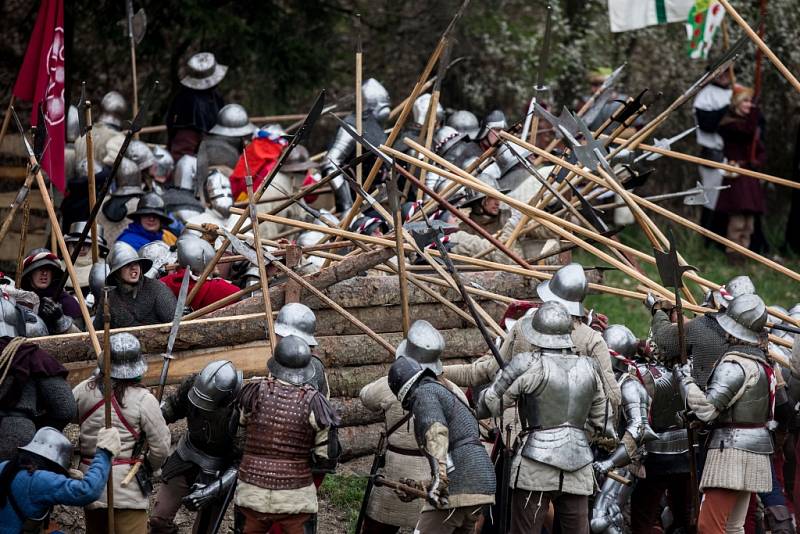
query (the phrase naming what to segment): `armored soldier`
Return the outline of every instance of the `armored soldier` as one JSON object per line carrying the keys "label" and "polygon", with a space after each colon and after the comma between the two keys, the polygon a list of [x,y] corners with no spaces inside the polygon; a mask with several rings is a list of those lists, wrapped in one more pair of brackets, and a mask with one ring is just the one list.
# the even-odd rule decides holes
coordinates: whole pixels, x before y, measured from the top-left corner
{"label": "armored soldier", "polygon": [[[196,282],[192,277],[202,273],[215,254],[215,250],[208,242],[201,238],[193,235],[184,235],[177,241],[177,262],[182,267],[161,278],[160,281],[169,288],[176,297],[178,296],[186,267],[191,270],[189,285],[190,292]],[[239,288],[226,280],[217,276],[212,276],[205,280],[192,302],[194,308],[199,309],[239,292]]]}
{"label": "armored soldier", "polygon": [[763,349],[767,316],[765,304],[757,295],[742,295],[731,301],[725,313],[716,314],[715,319],[726,334],[729,342],[727,349],[715,367],[705,390],[698,387],[690,370],[684,367],[680,369],[689,407],[702,422],[715,424],[707,444],[708,450],[700,486],[704,493],[699,515],[698,530],[702,532],[727,532],[743,528],[745,517],[752,493],[769,492],[772,488],[770,457],[774,447],[766,424],[773,418],[775,380],[772,368]]}
{"label": "armored soldier", "polygon": [[161,240],[172,246],[177,240],[176,236],[166,228],[173,222],[166,210],[165,201],[156,193],[150,192],[143,195],[139,200],[136,206],[136,210],[127,217],[133,220],[117,238],[117,243],[122,242],[127,244],[137,250],[149,242]]}
{"label": "armored soldier", "polygon": [[139,258],[147,259],[152,262],[150,269],[144,272],[144,276],[151,279],[159,279],[167,274],[166,265],[177,263],[177,252],[162,241],[154,241],[142,246],[138,251]]}
{"label": "armored soldier", "polygon": [[[383,126],[390,114],[390,101],[388,91],[375,78],[371,78],[362,84],[363,109],[362,136],[376,147],[386,141],[386,135],[383,130]],[[355,140],[341,127],[327,152],[326,160],[322,167],[324,176],[335,171],[335,165],[344,166],[353,156],[355,152]],[[340,215],[347,211],[352,205],[352,196],[349,187],[341,177],[337,177],[332,182],[336,205],[336,210]],[[350,114],[344,120],[355,128],[355,114]],[[367,163],[364,168],[370,168],[371,164]]]}
{"label": "armored soldier", "polygon": [[[640,378],[640,372],[634,359],[638,348],[638,340],[628,328],[622,325],[609,325],[602,334],[614,359],[612,361],[621,391],[620,421],[617,428],[621,436],[620,443],[608,458],[594,463],[595,470],[601,474],[606,474],[610,469],[628,467],[628,471],[639,477],[642,475],[643,446],[648,442],[656,440],[658,436],[650,427],[649,418],[651,399]],[[609,478],[604,483],[600,495],[595,501],[592,517],[591,530],[596,533],[621,534],[623,525],[620,510],[631,493],[629,487]]]}
{"label": "armored soldier", "polygon": [[198,189],[197,166],[197,158],[186,154],[177,163],[173,175],[173,182],[171,186],[164,188],[162,195],[166,212],[172,215],[179,223],[184,224],[191,218],[206,211],[204,207],[197,197]]}
{"label": "armored soldier", "polygon": [[[230,180],[221,170],[214,169],[208,174],[203,185],[203,189],[205,208],[202,213],[191,215],[186,221],[187,225],[191,224],[200,225],[209,223],[229,230],[233,228],[238,217],[230,214],[230,209],[233,205],[233,198]],[[186,231],[193,232],[191,229]]]}
{"label": "armored soldier", "polygon": [[[368,410],[384,412],[387,444],[381,474],[392,480],[406,479],[423,480],[430,476],[430,466],[423,452],[419,449],[413,430],[415,423],[412,413],[406,411],[389,386],[388,377],[382,377],[363,387],[359,395],[362,403]],[[401,500],[395,492],[385,487],[374,487],[370,495],[365,496],[368,501],[361,534],[394,534],[401,528],[411,529],[415,526],[424,503],[418,500]],[[444,338],[431,324],[423,320],[417,320],[411,325],[407,336],[397,348],[396,356],[409,358],[418,362],[422,368],[430,370],[435,378],[456,396],[463,404],[468,402],[460,388],[443,377],[443,368],[440,358],[445,347]]]}
{"label": "armored soldier", "polygon": [[22,268],[21,288],[36,294],[40,299],[38,314],[47,326],[48,331],[51,335],[80,331],[79,326],[83,324],[79,306],[76,298],[63,290],[56,291],[58,280],[63,274],[64,270],[58,257],[47,248],[38,248],[31,251],[23,261]]}
{"label": "armored soldier", "polygon": [[531,342],[532,351],[517,353],[480,397],[478,413],[499,415],[505,406],[517,403],[527,436],[515,457],[511,467],[512,508],[511,533],[540,533],[550,502],[554,504],[563,532],[588,533],[588,497],[594,491],[593,456],[587,436],[604,436],[605,429],[606,399],[597,365],[592,359],[578,356],[570,334],[573,324],[571,314],[558,302],[545,302],[529,321],[520,321]]}
{"label": "armored soldier", "polygon": [[150,167],[148,171],[152,180],[151,189],[158,193],[163,193],[163,189],[170,180],[175,167],[175,163],[170,153],[165,148],[160,145],[155,145],[152,150],[155,161]]}
{"label": "armored soldier", "polygon": [[154,534],[176,534],[178,529],[173,520],[182,503],[191,509],[199,511],[195,519],[193,531],[198,534],[208,532],[219,514],[225,512],[220,509],[225,495],[233,489],[236,479],[238,462],[241,456],[240,443],[236,441],[239,413],[234,402],[242,386],[243,375],[230,361],[220,360],[209,363],[199,374],[186,378],[176,392],[168,397],[162,405],[162,413],[168,425],[186,417],[188,430],[179,440],[175,452],[168,457],[162,468],[161,479],[164,483],[159,487],[154,507],[149,520],[150,532]]}
{"label": "armored soldier", "polygon": [[[102,380],[104,372],[109,372],[113,389],[112,402],[112,424],[119,432],[121,443],[121,452],[112,463],[115,522],[117,531],[146,534],[149,497],[136,482],[122,487],[121,482],[136,461],[134,450],[140,447],[145,439],[150,448],[146,459],[152,468],[157,470],[169,454],[170,433],[155,396],[140,383],[147,368],[138,339],[130,333],[113,334],[110,339],[111,355],[111,366],[109,370],[104,369],[102,357],[98,358],[98,373],[77,385],[72,391],[77,403],[77,421],[80,426],[79,445],[81,457],[81,470],[87,472],[96,454],[100,429],[104,427]],[[100,497],[85,508],[87,534],[107,532],[107,503],[104,489]]]}
{"label": "armored soldier", "polygon": [[[419,142],[419,140],[422,129],[426,127],[431,99],[431,94],[425,93],[417,97],[412,107],[412,123],[405,127],[398,138],[397,149],[401,151],[412,155],[416,153],[402,141],[407,137]],[[433,126],[435,131],[437,126],[444,118],[444,109],[441,104],[437,104],[436,116],[436,120]]]}
{"label": "armored soldier", "polygon": [[[93,266],[91,251],[91,234],[87,233],[83,243],[79,242],[80,237],[86,225],[86,221],[79,221],[74,223],[70,226],[69,231],[64,237],[68,249],[71,255],[75,248],[81,248],[74,264],[76,274],[79,281],[81,291],[85,298],[90,295],[89,288],[90,280],[90,276]],[[104,259],[110,251],[104,236],[104,230],[102,226],[97,225],[97,237],[99,256],[99,261],[104,263]],[[67,279],[66,287],[74,292],[76,291],[72,284],[71,278]]]}
{"label": "armored soldier", "polygon": [[[26,328],[30,323],[26,323],[22,308],[15,305],[10,291],[2,290],[0,294],[0,349],[7,358],[2,366],[5,377],[0,384],[0,431],[3,437],[0,441],[0,460],[10,460],[17,448],[29,442],[40,427],[49,426],[62,430],[73,418],[75,411],[75,403],[66,379],[69,371],[50,354],[32,343],[25,342]],[[48,335],[45,327],[43,335]]]}
{"label": "armored soldier", "polygon": [[39,297],[33,292],[19,289],[14,286],[14,281],[0,272],[0,337],[24,337],[31,338],[49,335],[47,326],[37,313],[39,304]]}
{"label": "armored soldier", "polygon": [[312,365],[310,347],[298,336],[287,336],[278,343],[268,365],[270,377],[249,383],[242,390],[238,400],[241,411],[240,423],[246,427],[246,436],[235,497],[235,502],[245,517],[244,532],[267,532],[274,525],[279,525],[285,534],[303,534],[305,524],[318,509],[317,496],[312,474],[312,458],[325,458],[328,454],[327,440],[329,427],[339,425],[338,416],[325,397],[309,384],[315,373]]}
{"label": "armored soldier", "polygon": [[[692,358],[692,375],[696,383],[701,389],[705,387],[714,367],[727,349],[726,333],[717,320],[714,313],[697,316],[685,324],[685,334],[687,355]],[[651,326],[653,342],[658,346],[664,357],[671,360],[677,358],[680,354],[677,325],[671,322],[670,302],[658,301],[651,305],[653,316]],[[741,295],[755,293],[755,289],[749,278],[745,276],[735,278],[714,295],[713,300],[723,310],[728,302]]]}
{"label": "armored soldier", "polygon": [[214,53],[202,52],[192,55],[187,63],[187,75],[180,80],[181,88],[171,103],[167,113],[167,127],[168,137],[167,148],[176,162],[184,155],[195,155],[204,133],[209,132],[216,122],[218,113],[225,103],[216,87],[226,75],[228,67],[217,63]]}
{"label": "armored soldier", "polygon": [[[177,303],[175,295],[161,282],[143,276],[152,266],[152,260],[140,257],[134,249],[124,242],[116,242],[109,257],[109,272],[106,283],[114,288],[109,293],[111,317],[111,327],[116,328],[150,324],[166,323],[172,320]],[[94,321],[95,328],[103,328],[103,314],[96,314]],[[102,307],[102,298],[97,305]]]}
{"label": "armored soldier", "polygon": [[115,178],[116,187],[110,194],[104,202],[97,217],[98,224],[104,227],[107,241],[114,244],[127,225],[126,218],[128,214],[135,211],[138,200],[143,194],[141,174],[136,164],[127,158],[123,158]]}
{"label": "armored soldier", "polygon": [[219,111],[215,125],[204,137],[198,148],[197,157],[197,175],[201,178],[208,175],[211,170],[225,170],[234,168],[244,148],[244,141],[249,140],[258,129],[250,120],[247,112],[244,107],[238,104],[228,104]]}
{"label": "armored soldier", "polygon": [[[105,159],[108,150],[107,145],[111,139],[124,138],[121,128],[124,121],[130,119],[128,103],[120,93],[112,90],[104,95],[100,103],[100,113],[95,120],[92,128],[93,156],[96,161],[101,162]],[[86,145],[86,137],[81,135],[75,139],[75,159],[79,162],[87,158]]]}
{"label": "armored soldier", "polygon": [[471,532],[486,506],[493,504],[496,487],[494,468],[486,451],[480,441],[479,424],[468,405],[462,401],[446,386],[437,380],[433,370],[424,367],[416,360],[401,355],[391,367],[388,376],[389,387],[403,407],[414,415],[414,434],[418,446],[429,465],[429,481],[407,481],[428,493],[415,530],[421,534],[440,533]]}
{"label": "armored soldier", "polygon": [[48,526],[50,512],[54,505],[83,506],[98,498],[107,481],[112,459],[120,450],[120,438],[116,428],[101,429],[98,434],[97,447],[98,452],[85,477],[76,481],[69,477],[73,448],[68,438],[54,428],[44,427],[38,431],[30,442],[20,447],[14,458],[0,463],[0,523],[7,532],[43,532]]}

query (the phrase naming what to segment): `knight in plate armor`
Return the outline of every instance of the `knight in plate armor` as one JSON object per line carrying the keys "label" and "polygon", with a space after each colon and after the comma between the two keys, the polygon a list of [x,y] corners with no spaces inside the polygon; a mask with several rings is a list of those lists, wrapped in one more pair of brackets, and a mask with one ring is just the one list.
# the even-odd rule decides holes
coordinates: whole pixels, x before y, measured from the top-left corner
{"label": "knight in plate armor", "polygon": [[429,464],[430,479],[426,481],[405,481],[426,493],[427,497],[415,529],[420,534],[447,532],[470,532],[486,506],[494,503],[496,484],[494,468],[488,454],[480,441],[479,424],[468,405],[460,400],[449,388],[437,380],[434,371],[427,364],[425,368],[417,360],[401,355],[390,368],[388,376],[389,387],[403,407],[413,414],[416,443]]}
{"label": "knight in plate armor", "polygon": [[551,301],[543,304],[533,316],[531,322],[526,322],[532,350],[516,354],[479,398],[478,416],[501,414],[503,408],[516,402],[524,428],[520,436],[525,440],[515,454],[508,483],[512,489],[511,506],[511,532],[516,534],[541,532],[550,502],[554,505],[559,518],[562,532],[588,532],[588,498],[594,491],[593,455],[588,438],[606,437],[606,399],[596,361],[577,355],[570,333],[573,323],[571,315],[561,303]]}
{"label": "knight in plate armor", "polygon": [[[363,137],[376,147],[381,145],[387,139],[383,129],[391,111],[389,94],[383,85],[374,78],[370,78],[362,84],[363,107],[362,132]],[[355,141],[344,128],[339,128],[333,141],[327,152],[325,162],[322,168],[324,176],[336,171],[336,165],[343,166],[349,162],[355,153]],[[337,177],[332,182],[337,212],[340,216],[352,206],[352,194],[349,187],[341,177]],[[355,128],[355,114],[350,114],[343,120]],[[372,165],[369,158],[363,165],[365,169],[370,169]]]}
{"label": "knight in plate armor", "polygon": [[[621,437],[617,447],[606,459],[593,463],[597,472],[604,475],[611,469],[622,468],[640,478],[643,474],[641,464],[644,458],[644,445],[659,438],[650,426],[649,419],[651,399],[644,385],[635,360],[639,340],[625,325],[609,325],[604,331],[603,335],[613,359],[614,372],[617,377],[621,392],[621,402],[618,427],[618,432]],[[601,493],[595,501],[592,515],[591,528],[593,533],[623,534],[620,509],[630,496],[630,487],[609,478],[603,484]]]}
{"label": "knight in plate armor", "polygon": [[170,424],[185,418],[187,423],[187,432],[180,438],[175,451],[167,459],[162,468],[161,483],[149,521],[150,532],[154,534],[177,534],[178,528],[173,521],[182,503],[198,513],[194,522],[193,533],[203,533],[209,530],[222,510],[221,506],[225,496],[235,485],[239,460],[241,456],[241,443],[237,441],[239,413],[234,402],[242,386],[243,380],[242,371],[236,369],[231,361],[219,360],[210,363],[198,374],[189,377],[182,382],[177,391],[165,399],[161,408],[165,421]]}
{"label": "knight in plate armor", "polygon": [[772,491],[770,456],[773,452],[773,445],[767,424],[774,417],[775,379],[772,366],[763,350],[767,317],[766,307],[759,296],[752,294],[743,294],[731,300],[724,313],[715,314],[714,318],[725,333],[728,344],[726,351],[714,368],[705,390],[700,388],[688,366],[678,368],[686,394],[687,404],[701,422],[714,424],[707,443],[708,451],[700,484],[704,494],[699,514],[698,527],[699,532],[728,532],[742,529],[752,493]]}
{"label": "knight in plate armor", "polygon": [[318,509],[317,495],[312,473],[313,458],[328,455],[328,429],[339,424],[338,416],[325,397],[309,384],[315,373],[308,344],[299,337],[290,335],[280,340],[268,364],[269,378],[250,382],[242,390],[238,400],[241,412],[240,423],[247,429],[234,502],[245,517],[244,529],[248,532],[267,532],[274,525],[279,524],[285,534],[304,534],[304,525]]}

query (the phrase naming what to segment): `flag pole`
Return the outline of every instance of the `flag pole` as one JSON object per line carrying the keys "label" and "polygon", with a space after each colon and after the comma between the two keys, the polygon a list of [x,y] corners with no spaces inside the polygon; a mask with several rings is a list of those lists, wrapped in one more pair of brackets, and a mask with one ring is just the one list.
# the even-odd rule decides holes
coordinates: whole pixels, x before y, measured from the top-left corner
{"label": "flag pole", "polygon": [[11,115],[11,110],[15,102],[15,95],[12,93],[10,97],[9,103],[3,118],[2,127],[0,127],[0,147],[1,147],[10,121]]}

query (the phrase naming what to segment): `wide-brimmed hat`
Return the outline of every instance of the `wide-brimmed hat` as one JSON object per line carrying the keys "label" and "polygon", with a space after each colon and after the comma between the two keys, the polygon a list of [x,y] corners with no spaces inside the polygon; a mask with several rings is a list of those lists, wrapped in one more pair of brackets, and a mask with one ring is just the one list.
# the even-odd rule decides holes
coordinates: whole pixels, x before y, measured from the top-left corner
{"label": "wide-brimmed hat", "polygon": [[218,113],[216,123],[208,133],[228,137],[239,137],[250,136],[258,129],[250,120],[247,112],[244,107],[235,103],[224,106]]}
{"label": "wide-brimmed hat", "polygon": [[417,361],[424,368],[431,369],[437,376],[443,373],[442,363],[440,358],[445,346],[445,342],[441,333],[428,322],[424,320],[418,320],[413,323],[409,329],[407,337],[403,339],[396,349],[395,356],[397,358],[405,356]]}
{"label": "wide-brimmed hat", "polygon": [[533,315],[522,319],[522,333],[526,340],[538,347],[545,349],[568,349],[574,346],[571,337],[572,319],[568,311],[559,301],[544,302]]}
{"label": "wide-brimmed hat", "polygon": [[134,219],[146,215],[159,217],[164,225],[166,226],[172,223],[172,219],[167,215],[165,203],[161,196],[154,192],[149,192],[142,196],[139,200],[135,211],[129,214],[127,218]]}
{"label": "wide-brimmed hat", "polygon": [[187,62],[187,75],[179,81],[181,84],[192,89],[201,90],[208,89],[215,86],[220,83],[227,73],[228,67],[217,63],[216,59],[213,53],[205,52],[194,54]]}

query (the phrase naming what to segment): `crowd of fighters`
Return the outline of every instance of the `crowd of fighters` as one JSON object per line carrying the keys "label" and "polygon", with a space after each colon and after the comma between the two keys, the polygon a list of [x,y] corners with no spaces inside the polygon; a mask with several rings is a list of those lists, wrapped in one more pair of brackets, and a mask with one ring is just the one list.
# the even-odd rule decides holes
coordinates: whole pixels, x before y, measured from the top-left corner
{"label": "crowd of fighters", "polygon": [[[104,326],[103,301],[108,294],[111,329],[171,322],[186,268],[193,286],[222,243],[207,225],[231,229],[238,218],[234,207],[247,198],[246,177],[252,174],[256,187],[277,162],[287,137],[279,125],[256,127],[240,104],[224,104],[215,88],[227,71],[208,52],[191,57],[181,91],[169,109],[167,145],[130,142],[99,217],[101,261],[93,264],[89,241],[79,241],[87,217],[88,157],[101,185],[121,147],[128,103],[113,90],[103,98],[90,154],[73,112],[67,149],[69,192],[61,207],[68,246],[81,249],[76,266],[80,287],[59,288],[64,269],[57,254],[36,248],[24,259],[20,288],[4,275],[0,303],[0,532],[41,531],[54,504],[83,506],[88,533],[107,532],[105,482],[112,471],[116,533],[176,533],[175,516],[182,506],[195,511],[194,532],[213,532],[229,504],[233,507],[237,532],[315,532],[319,484],[337,467],[339,416],[330,402],[324,365],[314,354],[316,317],[300,302],[283,305],[274,324],[278,341],[263,378],[247,382],[231,361],[213,361],[160,402],[140,381],[147,368],[138,339],[129,332],[111,336],[111,365],[70,389],[65,366],[26,338],[80,331],[85,327],[74,293],[81,290],[92,308],[95,329]],[[683,361],[675,312],[669,302],[650,299],[644,303],[653,316],[650,332],[635,332],[582,305],[589,287],[583,266],[570,262],[536,288],[541,302],[510,305],[501,325],[508,331],[497,360],[489,354],[468,365],[442,365],[443,336],[425,320],[414,321],[387,375],[364,387],[359,396],[365,408],[384,413],[386,446],[365,498],[359,533],[393,533],[409,527],[420,533],[514,532],[637,533],[663,531],[794,533],[796,407],[800,401],[798,354],[783,353],[798,369],[777,368],[768,355],[785,349],[767,344],[768,311],[750,279],[740,275],[706,300],[716,311],[684,322],[688,361]],[[319,161],[300,146],[270,185],[258,211],[271,212],[289,196],[353,160],[356,142],[341,128]],[[497,141],[496,130],[508,128],[502,112],[492,112],[481,122],[470,111],[439,112],[434,151],[463,169]],[[503,144],[478,179],[526,202],[539,187],[519,160],[531,155]],[[282,210],[281,217],[330,225],[354,205],[350,183],[338,177],[330,187]],[[258,268],[246,261],[221,262],[191,303],[196,311],[259,281]],[[479,226],[508,238],[521,214],[480,193],[465,190],[455,202]],[[373,78],[364,83],[363,137],[380,146],[390,108],[388,92]],[[469,257],[492,249],[487,241],[440,209],[436,216],[451,227],[446,246]],[[270,221],[259,225],[261,237],[272,240],[290,238],[302,246],[317,243],[323,234]],[[558,240],[539,228],[513,245],[526,258],[557,249]],[[376,236],[388,231],[390,223],[369,207],[352,222],[351,231]],[[158,482],[153,505],[146,475],[125,486],[123,480],[142,454]],[[420,136],[431,98],[423,94],[414,104],[413,121],[401,138]],[[112,380],[113,429],[104,428],[102,383],[106,372]],[[425,197],[408,183],[402,215],[408,220]],[[172,448],[168,425],[185,419],[187,430]],[[322,260],[305,255],[297,268],[307,273],[320,269]],[[77,448],[60,432],[71,422],[80,425]],[[429,172],[426,185],[440,191],[448,181]],[[604,109],[595,115],[599,125],[611,114]],[[491,251],[488,257],[506,263],[507,257]],[[800,304],[785,312],[800,319]]]}

